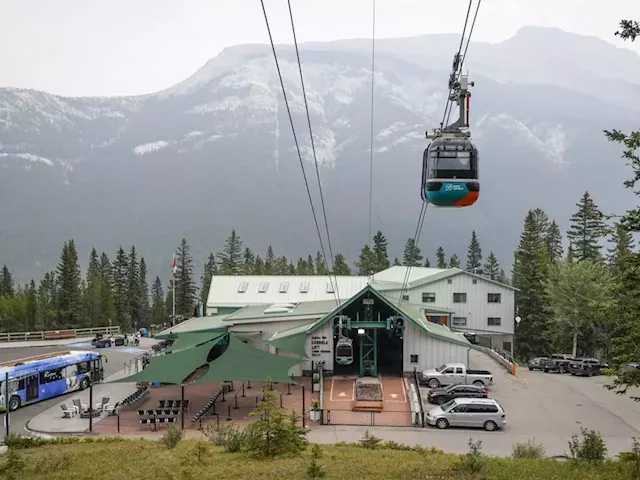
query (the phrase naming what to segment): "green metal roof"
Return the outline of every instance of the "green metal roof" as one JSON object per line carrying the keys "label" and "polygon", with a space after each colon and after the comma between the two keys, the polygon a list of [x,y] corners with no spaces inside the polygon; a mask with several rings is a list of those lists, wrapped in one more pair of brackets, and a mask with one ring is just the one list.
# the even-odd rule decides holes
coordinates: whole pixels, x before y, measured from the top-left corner
{"label": "green metal roof", "polygon": [[268,309],[275,304],[249,305],[225,316],[224,323],[227,324],[240,322],[245,323],[272,321],[276,319],[285,321],[291,318],[302,317],[320,317],[325,315],[333,309],[336,305],[336,300],[322,300],[318,301],[304,302],[299,303],[287,312],[280,312],[268,313]]}
{"label": "green metal roof", "polygon": [[215,316],[195,317],[165,330],[153,336],[156,338],[167,338],[172,333],[177,334],[189,332],[225,332],[228,325],[223,322],[227,315],[219,315]]}
{"label": "green metal roof", "polygon": [[[219,339],[226,334],[223,332],[197,332],[185,332],[177,334],[177,338],[175,341],[167,351],[175,353],[187,349],[199,346]],[[211,344],[210,348],[214,346],[216,344]]]}
{"label": "green metal roof", "polygon": [[301,356],[307,358],[306,345],[307,335],[315,322],[311,322],[287,330],[275,332],[269,340],[264,342],[286,352],[293,353]]}

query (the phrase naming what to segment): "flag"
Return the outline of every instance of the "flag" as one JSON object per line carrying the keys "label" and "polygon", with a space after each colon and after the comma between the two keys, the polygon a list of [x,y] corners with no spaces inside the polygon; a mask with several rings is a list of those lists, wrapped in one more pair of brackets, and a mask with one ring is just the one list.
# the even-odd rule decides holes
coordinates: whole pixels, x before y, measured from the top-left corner
{"label": "flag", "polygon": [[173,277],[175,280],[177,271],[176,257],[174,252],[172,260],[172,269]]}

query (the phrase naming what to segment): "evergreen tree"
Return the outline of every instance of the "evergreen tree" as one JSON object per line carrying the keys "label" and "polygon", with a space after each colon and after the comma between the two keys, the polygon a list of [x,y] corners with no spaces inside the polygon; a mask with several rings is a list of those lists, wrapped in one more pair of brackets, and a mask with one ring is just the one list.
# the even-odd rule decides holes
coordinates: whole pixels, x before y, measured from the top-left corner
{"label": "evergreen tree", "polygon": [[128,292],[127,290],[128,309],[130,322],[127,326],[126,331],[129,331],[132,326],[135,331],[141,326],[143,321],[142,314],[141,288],[140,281],[140,267],[135,247],[132,245],[128,258],[127,266],[128,266],[127,274]]}
{"label": "evergreen tree", "polygon": [[[175,280],[176,284],[175,300],[176,304],[176,315],[180,315],[191,316],[195,304],[197,288],[193,279],[194,270],[193,267],[193,260],[190,252],[190,248],[185,239],[183,238],[177,250],[176,258],[177,260],[177,271]],[[234,269],[238,274],[240,270],[240,254],[242,250],[237,250],[236,263]]]}
{"label": "evergreen tree", "polygon": [[318,251],[316,255],[314,268],[317,275],[328,275],[329,273],[329,269],[320,251]]}
{"label": "evergreen tree", "polygon": [[504,284],[508,284],[510,283],[509,280],[506,275],[504,269],[500,268],[499,273],[497,280],[499,282]]}
{"label": "evergreen tree", "polygon": [[498,281],[500,274],[501,270],[497,259],[493,252],[490,253],[484,266],[484,270],[483,271],[484,275],[488,277],[492,280]]}
{"label": "evergreen tree", "polygon": [[516,329],[516,340],[515,345],[519,356],[524,359],[539,355],[544,355],[550,353],[550,306],[546,285],[548,278],[548,267],[544,262],[548,262],[547,247],[545,235],[546,229],[542,218],[531,209],[525,218],[524,229],[517,249],[514,256],[513,285],[520,290],[516,296],[517,313],[522,318]]}
{"label": "evergreen tree", "polygon": [[389,268],[390,264],[388,257],[387,246],[387,240],[380,230],[378,231],[373,238],[374,245],[373,249],[374,261],[374,272],[376,273],[383,270]]}
{"label": "evergreen tree", "polygon": [[340,276],[347,276],[351,275],[351,271],[346,261],[345,256],[340,253],[335,254],[333,274]]}
{"label": "evergreen tree", "polygon": [[130,307],[128,294],[129,280],[129,272],[128,257],[123,248],[119,247],[112,267],[113,291],[114,301],[115,323],[121,326],[122,330],[129,331],[131,324]]}
{"label": "evergreen tree", "polygon": [[578,210],[570,219],[570,226],[567,235],[574,249],[574,253],[577,261],[583,261],[587,259],[595,260],[600,258],[600,248],[599,241],[605,236],[606,232],[602,211],[600,211],[588,192],[585,192],[577,206]]}
{"label": "evergreen tree", "polygon": [[563,257],[562,237],[558,224],[553,220],[550,225],[548,229],[546,235],[547,246],[551,263],[555,264],[559,262]]}
{"label": "evergreen tree", "polygon": [[97,252],[94,247],[90,253],[89,264],[86,275],[86,287],[84,299],[86,317],[88,326],[93,327],[102,326],[101,319],[102,321],[102,300],[101,296],[102,284],[102,277],[100,271],[100,263]]}
{"label": "evergreen tree", "polygon": [[269,245],[266,254],[264,264],[264,269],[265,275],[274,275],[275,264],[276,258],[275,254],[271,245]]}
{"label": "evergreen tree", "polygon": [[408,238],[405,244],[403,259],[403,265],[415,267],[420,266],[420,264],[423,259],[419,246],[415,242],[414,238]]}
{"label": "evergreen tree", "polygon": [[265,267],[264,262],[260,256],[256,254],[256,256],[253,268],[253,275],[264,275],[265,273]]}
{"label": "evergreen tree", "polygon": [[357,269],[358,275],[364,276],[368,276],[375,272],[376,264],[376,260],[374,252],[370,249],[369,245],[364,245],[361,251],[359,258],[355,263]]}
{"label": "evergreen tree", "polygon": [[140,301],[141,326],[148,326],[148,322],[150,313],[149,296],[149,291],[147,279],[147,268],[146,263],[143,256],[140,258],[139,277]]}
{"label": "evergreen tree", "polygon": [[567,252],[566,261],[569,263],[571,263],[575,261],[575,252],[572,243],[570,243]]}
{"label": "evergreen tree", "polygon": [[429,261],[428,257],[425,257],[425,260],[424,267],[431,267],[430,261]]}
{"label": "evergreen tree", "polygon": [[291,261],[288,266],[287,273],[287,275],[297,275],[296,268]]}
{"label": "evergreen tree", "polygon": [[482,253],[481,249],[475,230],[472,233],[471,239],[468,248],[467,260],[466,267],[466,271],[473,273],[483,273],[479,270],[481,270]]}
{"label": "evergreen tree", "polygon": [[36,326],[38,315],[38,303],[37,292],[35,282],[32,278],[29,285],[26,295],[27,295],[26,330],[31,331],[36,330]]}
{"label": "evergreen tree", "polygon": [[310,275],[314,275],[316,274],[315,269],[315,265],[313,259],[311,255],[309,255],[307,259],[307,263],[309,272]]}
{"label": "evergreen tree", "polygon": [[82,303],[81,280],[81,272],[78,263],[78,257],[74,241],[70,239],[68,242],[64,242],[61,256],[57,271],[59,319],[59,325],[63,328],[74,328],[82,325]]}
{"label": "evergreen tree", "polygon": [[[246,247],[243,254],[243,264],[242,273],[245,275],[251,275],[256,274],[260,275],[264,273],[261,272],[259,273],[255,273],[255,265],[256,259],[253,253],[250,248]],[[211,256],[209,261],[211,262]]]}
{"label": "evergreen tree", "polygon": [[[200,300],[203,305],[206,305],[209,293],[211,281],[214,275],[217,275],[217,268],[215,256],[212,252],[204,264],[204,271],[201,280]],[[251,255],[248,258],[245,254],[244,274],[251,274],[251,271],[246,271],[247,267],[253,268],[253,258],[250,250],[246,248],[245,253],[247,249]],[[249,258],[249,262],[245,261]]]}
{"label": "evergreen tree", "polygon": [[398,258],[399,257],[395,257],[394,259],[393,266],[400,266],[402,265]]}
{"label": "evergreen tree", "polygon": [[447,268],[447,264],[444,250],[442,246],[439,246],[436,253],[437,261],[436,267],[440,269],[445,269]]}
{"label": "evergreen tree", "polygon": [[306,260],[300,257],[297,263],[297,268],[296,266],[297,274],[298,275],[309,275],[309,268],[307,263]]}
{"label": "evergreen tree", "polygon": [[101,303],[100,308],[101,316],[99,324],[101,326],[106,326],[113,322],[115,322],[117,317],[115,304],[114,289],[113,267],[107,254],[103,252],[100,258],[100,272],[101,284],[100,291]]}
{"label": "evergreen tree", "polygon": [[236,233],[235,229],[233,229],[229,237],[225,241],[225,245],[222,252],[217,255],[220,262],[221,275],[238,275],[242,273],[244,263],[243,262],[243,243],[239,236]]}
{"label": "evergreen tree", "polygon": [[152,325],[160,325],[166,322],[168,315],[162,284],[160,278],[157,276],[152,285],[151,294],[151,310],[149,322]]}
{"label": "evergreen tree", "polygon": [[47,272],[39,284],[37,298],[38,307],[37,314],[36,330],[50,330],[58,327],[58,311],[57,302],[58,292],[55,275],[55,272]]}
{"label": "evergreen tree", "polygon": [[277,275],[288,275],[289,265],[288,261],[286,257],[282,256],[282,257],[277,258],[274,263],[274,274]]}
{"label": "evergreen tree", "polygon": [[612,235],[610,240],[611,246],[608,250],[607,260],[610,266],[616,270],[620,270],[623,262],[627,259],[632,252],[634,247],[633,243],[633,239],[630,232],[628,231],[623,223],[617,222],[612,231]]}
{"label": "evergreen tree", "polygon": [[12,276],[9,270],[5,264],[0,272],[0,297],[4,296],[11,297],[14,295],[14,288]]}
{"label": "evergreen tree", "polygon": [[449,264],[449,268],[460,268],[460,262],[459,257],[455,254],[453,254],[450,258]]}

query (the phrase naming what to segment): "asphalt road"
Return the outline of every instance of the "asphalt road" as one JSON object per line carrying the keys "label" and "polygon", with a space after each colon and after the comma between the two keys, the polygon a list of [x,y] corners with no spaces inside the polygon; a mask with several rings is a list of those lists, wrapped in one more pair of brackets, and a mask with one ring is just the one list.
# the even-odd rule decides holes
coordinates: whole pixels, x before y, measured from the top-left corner
{"label": "asphalt road", "polygon": [[[10,414],[10,431],[26,434],[25,426],[30,419],[45,411],[49,408],[58,404],[65,396],[61,396],[20,408]],[[124,363],[141,353],[130,353],[122,347],[114,349],[107,348],[101,349],[96,349],[96,351],[106,356],[108,361],[104,363],[105,374],[105,378],[123,369]],[[31,356],[61,351],[67,351],[72,349],[79,350],[82,348],[59,346],[57,347],[34,347],[22,348],[0,349],[0,362],[4,362]],[[0,441],[4,438],[6,431],[0,422]],[[94,350],[90,346],[87,350]],[[5,415],[0,415],[1,419]]]}

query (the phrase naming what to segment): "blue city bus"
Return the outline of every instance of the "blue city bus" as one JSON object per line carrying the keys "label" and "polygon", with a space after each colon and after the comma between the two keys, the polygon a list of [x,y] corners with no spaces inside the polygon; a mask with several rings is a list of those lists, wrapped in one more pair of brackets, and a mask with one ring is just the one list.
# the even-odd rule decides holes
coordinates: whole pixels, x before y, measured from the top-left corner
{"label": "blue city bus", "polygon": [[8,404],[11,412],[22,406],[48,399],[74,391],[87,389],[90,384],[103,380],[104,372],[102,362],[104,357],[96,352],[82,351],[66,351],[26,358],[0,364],[0,412],[5,412],[7,403],[7,389],[6,380],[8,372]]}

